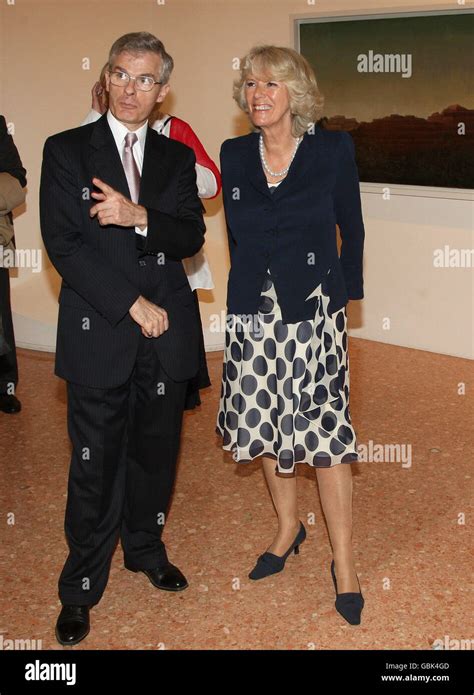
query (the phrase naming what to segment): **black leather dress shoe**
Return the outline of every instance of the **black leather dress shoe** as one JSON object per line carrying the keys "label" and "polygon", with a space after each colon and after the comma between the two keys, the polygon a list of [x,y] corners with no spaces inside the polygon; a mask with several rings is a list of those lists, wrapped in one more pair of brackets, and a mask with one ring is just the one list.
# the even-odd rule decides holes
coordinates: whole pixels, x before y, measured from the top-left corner
{"label": "black leather dress shoe", "polygon": [[155,569],[147,570],[133,570],[136,571],[142,571],[149,579],[152,584],[157,588],[168,591],[182,591],[188,587],[188,582],[180,570],[169,562]]}
{"label": "black leather dress shoe", "polygon": [[56,637],[59,643],[64,646],[72,646],[77,644],[87,636],[90,630],[89,609],[89,605],[64,605],[59,615],[56,625]]}
{"label": "black leather dress shoe", "polygon": [[13,414],[17,413],[21,411],[21,403],[14,395],[10,395],[0,394],[0,411],[4,412],[8,414]]}

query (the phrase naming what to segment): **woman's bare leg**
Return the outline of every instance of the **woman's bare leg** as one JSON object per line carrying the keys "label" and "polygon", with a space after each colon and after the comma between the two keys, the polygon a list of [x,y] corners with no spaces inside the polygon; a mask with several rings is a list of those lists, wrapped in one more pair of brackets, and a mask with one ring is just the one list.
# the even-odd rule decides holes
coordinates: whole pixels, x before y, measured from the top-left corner
{"label": "woman's bare leg", "polygon": [[353,592],[359,592],[359,587],[354,562],[352,544],[352,475],[351,464],[338,464],[330,468],[316,468],[318,484],[321,502],[327,525],[335,564],[335,572],[337,581],[338,593]]}
{"label": "woman's bare leg", "polygon": [[265,478],[269,488],[272,499],[278,518],[278,531],[273,542],[267,549],[268,552],[281,556],[286,552],[294,540],[298,532],[300,524],[298,512],[296,479],[296,475],[293,477],[280,477],[275,474],[276,462],[273,458],[262,457],[262,461]]}

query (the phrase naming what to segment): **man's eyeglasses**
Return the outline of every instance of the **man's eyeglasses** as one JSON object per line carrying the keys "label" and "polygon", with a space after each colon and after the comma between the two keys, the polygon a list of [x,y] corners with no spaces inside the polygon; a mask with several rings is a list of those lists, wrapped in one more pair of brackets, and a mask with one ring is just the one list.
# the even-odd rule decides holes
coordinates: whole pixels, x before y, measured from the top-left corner
{"label": "man's eyeglasses", "polygon": [[155,84],[162,84],[162,82],[154,80],[153,76],[146,75],[142,75],[135,77],[130,76],[128,73],[121,71],[109,72],[110,81],[114,86],[125,87],[129,84],[130,80],[135,80],[136,88],[142,91],[148,91],[152,90]]}

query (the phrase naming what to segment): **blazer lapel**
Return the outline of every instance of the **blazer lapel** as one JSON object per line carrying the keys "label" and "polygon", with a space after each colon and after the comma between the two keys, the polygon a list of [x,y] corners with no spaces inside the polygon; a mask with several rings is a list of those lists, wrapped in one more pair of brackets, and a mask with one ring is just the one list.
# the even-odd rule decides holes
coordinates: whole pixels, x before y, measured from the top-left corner
{"label": "blazer lapel", "polygon": [[246,174],[251,184],[266,197],[272,198],[273,194],[269,191],[267,181],[265,176],[260,158],[259,147],[259,133],[255,132],[251,136],[248,141],[248,148],[245,165]]}
{"label": "blazer lapel", "polygon": [[158,134],[153,128],[148,127],[145,143],[145,148],[140,186],[139,203],[144,205],[151,204],[153,200],[164,186],[168,178],[168,167],[169,165],[166,148],[163,146],[165,141],[165,136]]}
{"label": "blazer lapel", "polygon": [[[130,199],[130,193],[122,162],[113,136],[107,121],[106,113],[96,123],[90,139],[90,145],[92,149],[90,164],[91,176],[96,176]],[[148,127],[146,137],[142,171],[140,185],[139,204],[149,203],[160,190],[167,179],[167,155],[166,150],[163,146],[163,136],[155,132],[152,128]]]}
{"label": "blazer lapel", "polygon": [[246,160],[246,173],[252,185],[264,195],[275,200],[283,197],[289,192],[302,183],[308,171],[321,152],[322,144],[322,136],[319,127],[316,127],[313,134],[305,133],[288,172],[286,176],[272,194],[269,190],[260,157],[259,146],[259,133],[254,133],[253,137],[249,138],[249,147]]}
{"label": "blazer lapel", "polygon": [[90,159],[90,164],[91,176],[96,176],[130,199],[130,193],[122,162],[111,131],[107,121],[106,112],[96,123],[91,135],[90,144],[92,151]]}

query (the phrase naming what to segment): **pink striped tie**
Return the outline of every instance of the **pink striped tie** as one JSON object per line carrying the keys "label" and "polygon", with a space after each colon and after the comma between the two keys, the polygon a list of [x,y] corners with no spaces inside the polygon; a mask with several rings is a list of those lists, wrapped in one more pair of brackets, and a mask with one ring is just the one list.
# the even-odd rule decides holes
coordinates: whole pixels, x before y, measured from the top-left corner
{"label": "pink striped tie", "polygon": [[132,200],[134,203],[138,203],[140,184],[140,175],[137,164],[133,155],[133,146],[137,139],[136,133],[132,132],[128,132],[125,137],[125,145],[123,155],[123,164]]}

